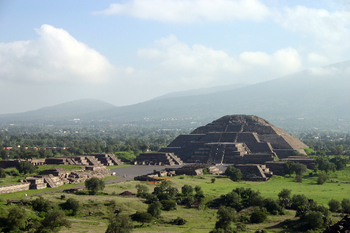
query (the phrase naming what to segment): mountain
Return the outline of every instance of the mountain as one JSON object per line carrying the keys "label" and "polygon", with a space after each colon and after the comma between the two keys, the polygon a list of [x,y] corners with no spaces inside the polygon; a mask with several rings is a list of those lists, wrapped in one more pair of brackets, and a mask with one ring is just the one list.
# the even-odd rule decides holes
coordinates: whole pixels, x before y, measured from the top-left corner
{"label": "mountain", "polygon": [[53,121],[62,120],[72,120],[91,113],[102,111],[109,109],[116,108],[116,106],[99,100],[89,99],[84,99],[82,100],[78,100],[64,103],[53,106],[41,108],[37,110],[29,111],[24,113],[10,114],[6,114],[0,115],[0,121],[14,122],[19,121],[25,121],[27,122],[41,120],[55,120]]}
{"label": "mountain", "polygon": [[[141,103],[122,107],[118,107],[99,101],[86,100],[81,102],[77,101],[20,114],[12,114],[12,120],[46,119],[59,116],[65,119],[81,118],[83,120],[108,120],[116,123],[125,122],[158,122],[168,120],[178,120],[186,118],[190,121],[194,119],[207,123],[217,118],[227,115],[239,114],[256,115],[264,118],[279,127],[287,125],[307,125],[311,127],[327,126],[334,127],[349,127],[350,107],[350,61],[340,63],[331,65],[325,67],[310,69],[277,79],[252,85],[232,86],[227,90],[220,87],[209,89],[173,93]],[[6,118],[2,114],[0,121]]]}
{"label": "mountain", "polygon": [[167,94],[154,98],[155,100],[172,98],[190,96],[204,95],[206,94],[215,93],[225,91],[232,90],[244,87],[250,85],[248,84],[243,83],[240,83],[236,84],[222,86],[218,86],[207,88],[196,89],[184,91],[174,92]]}

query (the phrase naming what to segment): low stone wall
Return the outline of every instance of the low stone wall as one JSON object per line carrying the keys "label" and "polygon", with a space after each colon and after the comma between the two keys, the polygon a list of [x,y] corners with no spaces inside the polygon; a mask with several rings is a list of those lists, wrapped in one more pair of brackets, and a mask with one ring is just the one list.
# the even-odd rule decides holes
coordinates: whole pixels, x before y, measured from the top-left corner
{"label": "low stone wall", "polygon": [[0,186],[0,194],[11,193],[20,191],[29,190],[30,184],[31,183],[20,183],[18,184],[8,185]]}

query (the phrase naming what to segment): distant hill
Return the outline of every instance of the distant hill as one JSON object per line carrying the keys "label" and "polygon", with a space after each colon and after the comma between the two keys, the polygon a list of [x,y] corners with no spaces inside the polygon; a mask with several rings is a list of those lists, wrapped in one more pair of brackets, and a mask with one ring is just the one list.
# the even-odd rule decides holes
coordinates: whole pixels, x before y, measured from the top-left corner
{"label": "distant hill", "polygon": [[[307,127],[316,127],[330,125],[330,127],[349,127],[350,107],[350,61],[344,62],[316,69],[311,69],[269,81],[251,85],[231,86],[227,89],[220,87],[182,92],[168,94],[148,101],[133,105],[118,107],[100,101],[92,100],[77,101],[20,114],[12,114],[12,120],[17,119],[34,119],[54,117],[64,119],[80,118],[86,120],[108,120],[116,123],[138,121],[138,122],[151,121],[155,122],[166,119],[178,120],[186,118],[190,119],[200,119],[204,124],[225,115],[242,114],[256,115],[266,119],[277,126],[282,127],[286,125],[308,125]],[[0,118],[0,122],[6,118],[3,114]]]}
{"label": "distant hill", "polygon": [[64,103],[53,106],[41,108],[37,110],[29,111],[24,113],[10,114],[6,114],[0,115],[0,121],[12,122],[22,121],[20,122],[26,121],[26,122],[42,120],[52,120],[56,121],[63,120],[72,120],[76,118],[79,118],[88,114],[105,110],[113,108],[116,108],[116,106],[99,100],[89,99],[84,99],[82,100],[78,100]]}

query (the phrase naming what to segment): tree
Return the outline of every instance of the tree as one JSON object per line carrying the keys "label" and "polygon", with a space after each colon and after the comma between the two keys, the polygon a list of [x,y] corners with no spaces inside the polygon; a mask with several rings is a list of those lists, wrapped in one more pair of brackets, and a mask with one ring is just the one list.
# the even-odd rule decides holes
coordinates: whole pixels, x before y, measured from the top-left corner
{"label": "tree", "polygon": [[292,170],[297,174],[295,175],[300,175],[300,176],[306,172],[307,170],[307,166],[304,164],[298,163],[294,163],[292,167]]}
{"label": "tree", "polygon": [[284,164],[284,172],[285,174],[290,176],[290,175],[294,173],[293,169],[292,168],[294,164],[295,163],[289,160],[287,160]]}
{"label": "tree", "polygon": [[264,201],[264,206],[268,212],[274,215],[283,214],[284,212],[284,210],[282,206],[280,206],[276,200],[271,198],[266,198]]}
{"label": "tree", "polygon": [[7,218],[7,224],[11,231],[12,230],[16,230],[23,229],[25,226],[27,222],[27,217],[26,213],[24,209],[19,207],[12,207],[14,208],[10,208],[9,211]]}
{"label": "tree", "polygon": [[188,196],[193,194],[193,187],[189,185],[184,185],[181,189],[183,195]]}
{"label": "tree", "polygon": [[350,212],[350,199],[348,199],[344,198],[341,203],[342,208],[342,212],[347,213],[349,214]]}
{"label": "tree", "polygon": [[297,210],[298,207],[301,206],[307,207],[309,204],[308,198],[304,195],[302,194],[298,194],[300,195],[293,195],[292,200],[292,209]]}
{"label": "tree", "polygon": [[85,187],[90,191],[88,192],[92,195],[95,195],[97,192],[101,190],[101,191],[105,188],[105,184],[103,180],[96,177],[92,177],[94,178],[87,179],[85,182]]}
{"label": "tree", "polygon": [[40,197],[32,201],[32,205],[33,209],[39,212],[48,212],[52,207],[52,206],[51,202],[47,200],[40,196]]}
{"label": "tree", "polygon": [[305,217],[305,222],[306,222],[309,229],[313,229],[322,227],[324,223],[323,216],[321,212],[317,211],[310,211]]}
{"label": "tree", "polygon": [[241,171],[237,168],[234,167],[234,166],[230,166],[226,168],[225,175],[229,177],[232,181],[238,181],[242,179],[242,175]]}
{"label": "tree", "polygon": [[176,207],[176,202],[172,200],[162,200],[161,202],[163,209],[167,211],[172,210]]}
{"label": "tree", "polygon": [[291,190],[287,189],[283,188],[285,189],[282,189],[280,193],[278,195],[279,199],[290,199],[291,197],[290,198],[291,192]]}
{"label": "tree", "polygon": [[6,178],[6,174],[5,169],[1,168],[0,169],[0,178]]}
{"label": "tree", "polygon": [[233,191],[229,193],[225,196],[225,205],[233,208],[238,209],[240,205],[241,197],[240,195]]}
{"label": "tree", "polygon": [[143,227],[144,223],[148,223],[152,221],[153,217],[150,213],[144,212],[138,212],[138,210],[135,214],[131,215],[132,220],[135,221],[140,222],[142,223],[141,227],[142,225]]}
{"label": "tree", "polygon": [[318,176],[317,183],[321,185],[325,183],[326,181],[327,179],[328,181],[328,176],[327,175],[323,173],[319,173]]}
{"label": "tree", "polygon": [[143,197],[148,194],[149,188],[145,185],[138,184],[135,186],[137,189],[137,196],[139,197]]}
{"label": "tree", "polygon": [[128,233],[132,232],[133,228],[133,224],[129,216],[125,215],[117,215],[119,216],[114,216],[109,219],[109,223],[106,233]]}
{"label": "tree", "polygon": [[328,202],[329,210],[332,212],[338,212],[340,210],[341,206],[340,202],[334,199],[332,199]]}
{"label": "tree", "polygon": [[72,210],[72,215],[75,216],[78,212],[81,207],[80,202],[77,200],[73,198],[69,198],[63,205],[64,209],[71,210]]}
{"label": "tree", "polygon": [[217,214],[218,221],[216,222],[215,227],[217,229],[222,229],[226,231],[230,230],[231,226],[230,228],[231,223],[236,221],[236,215],[235,217],[236,212],[235,209],[229,207],[221,206],[220,206],[218,211]]}
{"label": "tree", "polygon": [[19,162],[16,166],[16,168],[20,173],[27,174],[34,173],[36,169],[34,165],[30,163],[25,161],[23,161]]}
{"label": "tree", "polygon": [[70,221],[67,220],[65,215],[63,211],[59,210],[50,210],[46,215],[44,219],[41,221],[41,225],[37,231],[35,232],[59,232],[59,230],[63,227],[71,227],[71,225]]}
{"label": "tree", "polygon": [[257,209],[253,212],[252,213],[250,217],[250,222],[255,223],[260,223],[264,222],[267,218],[267,214],[266,210],[262,209]]}
{"label": "tree", "polygon": [[161,213],[161,210],[162,204],[158,201],[151,203],[148,208],[147,211],[149,213],[154,217],[157,218],[159,217]]}

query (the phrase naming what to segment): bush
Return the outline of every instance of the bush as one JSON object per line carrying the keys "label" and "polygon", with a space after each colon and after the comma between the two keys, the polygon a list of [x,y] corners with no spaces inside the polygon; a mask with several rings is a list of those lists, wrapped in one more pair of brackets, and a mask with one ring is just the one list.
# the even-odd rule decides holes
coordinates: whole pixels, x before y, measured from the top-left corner
{"label": "bush", "polygon": [[231,227],[230,228],[231,223],[236,221],[236,213],[235,209],[228,207],[220,206],[219,211],[218,209],[217,216],[218,220],[215,225],[215,228],[218,229],[223,229],[226,231],[230,231]]}
{"label": "bush", "polygon": [[36,169],[36,167],[32,164],[30,163],[25,161],[23,161],[19,162],[16,166],[16,168],[19,172],[20,173],[27,174],[34,173]]}
{"label": "bush", "polygon": [[305,207],[309,205],[309,204],[308,200],[306,196],[302,194],[298,194],[300,195],[293,195],[292,199],[292,203],[291,208],[295,210],[300,206],[304,206]]}
{"label": "bush", "polygon": [[265,210],[261,209],[259,209],[255,210],[251,215],[250,218],[250,222],[253,223],[260,223],[264,222],[267,218],[267,214]]}
{"label": "bush", "polygon": [[149,213],[154,217],[157,218],[159,217],[161,213],[161,210],[162,204],[158,201],[151,203],[148,208],[147,211]]}
{"label": "bush", "polygon": [[176,225],[183,225],[187,223],[187,220],[186,220],[182,218],[178,217],[172,222]]}
{"label": "bush", "polygon": [[162,200],[161,202],[163,209],[167,211],[175,209],[176,205],[176,202],[172,200]]}
{"label": "bush", "polygon": [[306,222],[309,229],[313,229],[322,227],[324,223],[323,218],[323,216],[321,212],[315,211],[310,211],[305,217],[305,222]]}
{"label": "bush", "polygon": [[32,201],[32,203],[33,209],[39,212],[48,212],[52,207],[51,202],[47,200],[40,196],[40,197],[35,200]]}
{"label": "bush", "polygon": [[294,180],[295,182],[302,183],[302,176],[300,175],[296,175],[295,179]]}
{"label": "bush", "polygon": [[268,212],[269,212],[274,215],[283,214],[284,212],[283,208],[277,203],[277,201],[271,198],[266,198],[264,201],[264,206]]}
{"label": "bush", "polygon": [[46,215],[44,219],[41,221],[41,225],[39,228],[38,232],[59,232],[60,228],[64,226],[65,227],[70,227],[71,225],[70,221],[67,220],[65,215],[63,211],[59,210],[50,210]]}
{"label": "bush", "polygon": [[279,198],[282,199],[290,199],[291,197],[290,198],[291,192],[291,190],[287,189],[282,189],[282,190],[278,195]]}
{"label": "bush", "polygon": [[350,200],[345,198],[344,198],[341,203],[342,208],[342,212],[347,213],[349,214],[350,212]]}
{"label": "bush", "polygon": [[189,185],[184,185],[181,189],[183,195],[188,196],[188,195],[192,195],[193,193],[193,187]]}
{"label": "bush", "polygon": [[118,232],[123,233],[128,233],[132,232],[133,228],[133,224],[129,216],[125,215],[116,215],[118,216],[114,216],[109,219],[109,223],[106,233],[114,233]]}
{"label": "bush", "polygon": [[214,178],[212,178],[211,181],[211,183],[215,183],[216,179]]}
{"label": "bush", "polygon": [[320,173],[318,176],[317,183],[321,185],[323,184],[329,179],[327,175],[323,173]]}
{"label": "bush", "polygon": [[149,189],[146,185],[137,184],[135,187],[137,188],[137,196],[139,197],[143,197],[147,196]]}
{"label": "bush", "polygon": [[0,169],[0,178],[6,178],[6,174],[5,169],[1,168]]}
{"label": "bush", "polygon": [[332,199],[328,202],[329,210],[332,212],[338,212],[340,210],[341,206],[340,202],[336,200]]}
{"label": "bush", "polygon": [[88,192],[92,195],[95,195],[98,191],[103,190],[105,186],[105,184],[103,180],[96,177],[95,177],[85,180],[85,187],[90,191]]}
{"label": "bush", "polygon": [[233,166],[230,166],[229,168],[228,166],[225,172],[225,175],[229,177],[232,181],[240,181],[242,179],[242,175],[241,171]]}
{"label": "bush", "polygon": [[10,209],[7,217],[7,226],[8,226],[10,230],[16,230],[23,229],[25,226],[27,221],[27,217],[26,212],[25,210],[17,206]]}
{"label": "bush", "polygon": [[131,215],[132,220],[135,221],[140,222],[142,223],[141,227],[142,225],[143,227],[144,223],[148,223],[152,221],[153,217],[150,213],[144,212],[138,212],[138,210],[135,214]]}
{"label": "bush", "polygon": [[63,205],[64,209],[71,210],[72,210],[72,215],[75,216],[78,212],[81,207],[80,202],[77,200],[73,198],[69,198]]}

